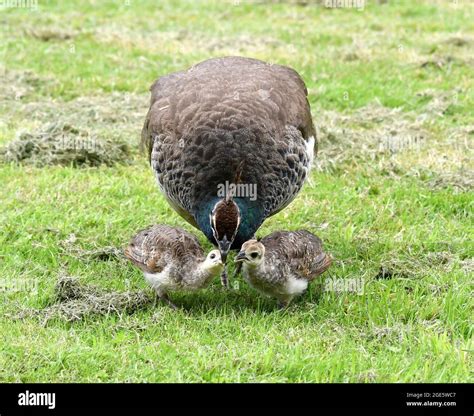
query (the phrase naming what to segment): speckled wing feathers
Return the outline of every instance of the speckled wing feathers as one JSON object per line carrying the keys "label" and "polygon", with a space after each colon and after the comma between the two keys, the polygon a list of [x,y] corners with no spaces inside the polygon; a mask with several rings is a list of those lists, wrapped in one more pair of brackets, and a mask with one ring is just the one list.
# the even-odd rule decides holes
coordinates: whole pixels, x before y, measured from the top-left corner
{"label": "speckled wing feathers", "polygon": [[269,262],[273,262],[272,258],[285,263],[300,277],[310,281],[315,277],[323,273],[331,265],[331,258],[323,252],[322,241],[316,236],[305,230],[289,232],[275,232],[267,236],[260,240],[265,247],[266,251],[266,256],[270,258]]}
{"label": "speckled wing feathers", "polygon": [[190,259],[201,261],[205,258],[204,253],[197,238],[193,235],[182,229],[165,225],[155,225],[141,231],[134,237],[129,245],[125,250],[125,255],[136,265],[144,271],[150,273],[159,273],[168,265],[171,260],[181,264]]}

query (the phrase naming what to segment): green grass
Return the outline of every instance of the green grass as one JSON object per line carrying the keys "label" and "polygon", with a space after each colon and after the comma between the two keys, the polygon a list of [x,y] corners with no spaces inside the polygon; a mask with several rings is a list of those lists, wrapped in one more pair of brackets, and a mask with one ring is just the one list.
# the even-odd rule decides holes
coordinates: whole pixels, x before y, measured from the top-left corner
{"label": "green grass", "polygon": [[[136,146],[147,107],[149,85],[160,75],[184,68],[207,57],[238,54],[290,65],[301,73],[308,85],[315,124],[321,130],[320,163],[294,203],[263,225],[260,236],[276,230],[306,228],[318,234],[335,260],[329,276],[344,279],[363,278],[364,293],[323,291],[325,278],[284,312],[276,310],[274,301],[259,297],[239,278],[233,291],[224,292],[217,281],[208,289],[196,294],[176,293],[171,297],[183,309],[175,311],[160,305],[130,314],[90,315],[80,322],[50,321],[45,325],[33,318],[12,319],[20,308],[42,308],[54,302],[54,285],[62,272],[109,291],[142,290],[147,288],[140,271],[125,262],[84,258],[73,253],[108,246],[123,247],[137,230],[151,223],[169,223],[196,232],[171,210],[157,189],[151,170],[137,151],[131,165],[84,169],[55,166],[41,168],[0,163],[0,278],[3,283],[26,279],[38,283],[38,293],[0,291],[0,381],[45,382],[101,381],[308,382],[473,382],[473,305],[472,286],[474,245],[472,139],[474,97],[472,77],[473,7],[467,2],[438,1],[371,3],[363,11],[283,4],[250,5],[246,2],[176,1],[132,2],[41,1],[39,11],[17,9],[1,11],[0,52],[6,70],[0,84],[0,144],[6,144],[22,130],[38,132],[51,121],[67,121],[100,137],[116,137]],[[379,152],[373,138],[394,128],[409,132],[416,120],[427,134],[420,149],[407,148],[395,153]],[[328,124],[334,115],[350,118],[342,130]],[[136,114],[120,109],[129,98],[136,107]],[[372,103],[379,103],[384,112],[378,120]],[[66,243],[75,234],[74,252]],[[380,279],[381,267],[392,274]],[[467,43],[456,46],[456,37]],[[387,115],[395,107],[402,112]],[[198,235],[208,250],[211,245]]]}

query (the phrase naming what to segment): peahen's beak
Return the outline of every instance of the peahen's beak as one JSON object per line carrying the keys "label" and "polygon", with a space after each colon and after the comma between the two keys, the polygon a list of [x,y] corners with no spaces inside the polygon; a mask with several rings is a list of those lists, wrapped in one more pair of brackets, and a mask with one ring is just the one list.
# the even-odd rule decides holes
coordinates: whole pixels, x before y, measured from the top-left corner
{"label": "peahen's beak", "polygon": [[218,247],[220,251],[222,262],[225,266],[226,262],[227,256],[230,250],[231,244],[232,246],[232,241],[228,241],[227,236],[224,236],[223,239],[218,241]]}
{"label": "peahen's beak", "polygon": [[221,256],[221,260],[224,266],[224,267],[220,276],[222,285],[226,288],[229,288],[228,277],[227,279],[226,262],[227,256],[233,241],[229,241],[225,235],[222,240],[217,241]]}

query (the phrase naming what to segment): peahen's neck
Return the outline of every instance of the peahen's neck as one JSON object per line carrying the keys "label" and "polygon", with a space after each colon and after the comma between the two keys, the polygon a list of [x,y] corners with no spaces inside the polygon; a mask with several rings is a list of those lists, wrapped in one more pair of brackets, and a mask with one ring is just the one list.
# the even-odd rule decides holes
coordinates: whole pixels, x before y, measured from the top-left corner
{"label": "peahen's neck", "polygon": [[[235,198],[233,199],[240,209],[241,222],[235,239],[231,249],[239,249],[244,242],[254,237],[255,233],[264,220],[263,208],[258,205],[258,198],[255,202],[247,198]],[[211,243],[216,244],[211,227],[210,218],[211,213],[214,207],[222,198],[217,197],[213,197],[198,207],[194,213],[194,217],[199,227]]]}

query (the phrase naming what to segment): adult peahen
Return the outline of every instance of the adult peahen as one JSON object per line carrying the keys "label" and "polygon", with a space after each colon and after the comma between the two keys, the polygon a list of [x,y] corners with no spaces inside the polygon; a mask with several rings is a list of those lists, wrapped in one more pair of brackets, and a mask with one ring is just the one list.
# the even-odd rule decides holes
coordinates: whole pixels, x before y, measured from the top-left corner
{"label": "adult peahen", "polygon": [[[308,175],[317,146],[315,131],[312,121],[305,84],[297,72],[288,67],[243,57],[225,57],[206,60],[186,70],[160,77],[151,87],[151,101],[142,132],[142,143],[147,149],[151,164],[160,188],[173,208],[187,221],[201,230],[212,243],[218,246],[224,263],[230,249],[239,249],[244,242],[252,238],[265,219],[286,207],[296,197]],[[244,194],[250,189],[256,189],[256,195]],[[227,192],[222,194],[225,183]]]}

